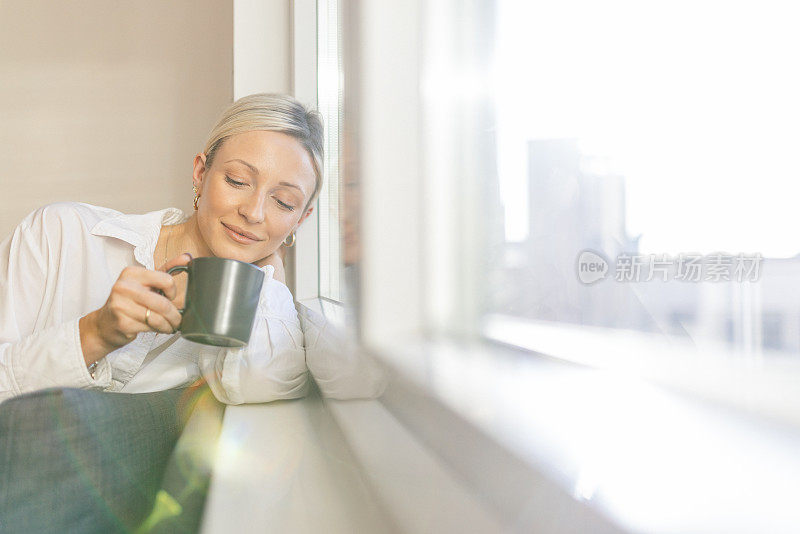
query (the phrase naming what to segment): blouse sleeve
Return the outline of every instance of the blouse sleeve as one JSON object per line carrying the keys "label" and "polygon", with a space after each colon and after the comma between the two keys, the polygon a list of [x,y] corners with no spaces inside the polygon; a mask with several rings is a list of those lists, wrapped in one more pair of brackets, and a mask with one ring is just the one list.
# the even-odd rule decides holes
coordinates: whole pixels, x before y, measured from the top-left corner
{"label": "blouse sleeve", "polygon": [[294,307],[292,295],[285,285],[273,278],[274,267],[268,265],[265,269],[266,278],[261,293],[249,345],[239,348],[219,348],[204,346],[199,359],[200,370],[219,401],[229,404],[256,403],[285,399],[299,398],[306,394],[308,387],[303,336],[297,312]]}
{"label": "blouse sleeve", "polygon": [[87,370],[82,352],[77,318],[50,327],[40,327],[40,314],[50,293],[57,291],[48,281],[58,277],[48,277],[47,251],[60,243],[51,243],[48,237],[48,223],[45,219],[43,208],[28,216],[0,246],[0,401],[28,392],[49,387],[68,387],[104,389],[111,385],[110,365],[104,360],[98,363],[94,379]]}

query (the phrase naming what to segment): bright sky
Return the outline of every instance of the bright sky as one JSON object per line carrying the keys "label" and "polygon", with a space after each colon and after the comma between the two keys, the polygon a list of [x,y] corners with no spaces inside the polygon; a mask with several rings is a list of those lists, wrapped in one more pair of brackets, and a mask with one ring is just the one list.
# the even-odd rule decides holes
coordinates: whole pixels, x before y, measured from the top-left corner
{"label": "bright sky", "polygon": [[657,2],[646,0],[558,0],[538,1],[500,0],[496,34],[496,92],[498,99],[498,164],[506,215],[506,235],[509,240],[523,240],[527,232],[527,140],[578,137],[595,155],[606,156],[626,179],[628,231],[631,235],[642,234],[642,253],[713,252],[760,252],[766,257],[788,257],[800,253],[800,71],[797,67],[800,47],[793,2],[709,0]]}

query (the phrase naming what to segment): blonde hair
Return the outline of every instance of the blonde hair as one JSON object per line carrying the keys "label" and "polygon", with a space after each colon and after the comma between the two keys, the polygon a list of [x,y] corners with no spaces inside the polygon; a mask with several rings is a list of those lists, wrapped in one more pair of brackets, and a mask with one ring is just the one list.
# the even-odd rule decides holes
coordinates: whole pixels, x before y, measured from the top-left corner
{"label": "blonde hair", "polygon": [[323,128],[321,115],[317,111],[308,109],[291,96],[282,94],[258,93],[240,98],[226,109],[210,134],[204,150],[206,157],[206,166],[210,167],[217,151],[227,138],[238,134],[256,130],[274,131],[290,135],[299,141],[308,152],[311,157],[316,179],[315,189],[304,210],[310,206],[321,190],[323,179],[323,163],[324,149]]}

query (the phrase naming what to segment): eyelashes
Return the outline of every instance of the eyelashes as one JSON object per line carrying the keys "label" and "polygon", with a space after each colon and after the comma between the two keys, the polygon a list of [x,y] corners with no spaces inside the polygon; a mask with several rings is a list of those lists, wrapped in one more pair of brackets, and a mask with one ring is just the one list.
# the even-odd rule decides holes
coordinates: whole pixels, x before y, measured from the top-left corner
{"label": "eyelashes", "polygon": [[278,204],[282,207],[290,211],[294,211],[294,206],[289,205],[277,199],[275,199]]}
{"label": "eyelashes", "polygon": [[230,184],[235,186],[236,187],[241,187],[247,184],[234,180],[231,178],[227,176],[225,176],[226,181]]}
{"label": "eyelashes", "polygon": [[[226,182],[233,186],[237,188],[241,188],[247,185],[246,183],[235,180],[226,175],[225,178]],[[276,198],[275,199],[276,203],[282,208],[289,211],[294,211],[295,207],[284,202]]]}

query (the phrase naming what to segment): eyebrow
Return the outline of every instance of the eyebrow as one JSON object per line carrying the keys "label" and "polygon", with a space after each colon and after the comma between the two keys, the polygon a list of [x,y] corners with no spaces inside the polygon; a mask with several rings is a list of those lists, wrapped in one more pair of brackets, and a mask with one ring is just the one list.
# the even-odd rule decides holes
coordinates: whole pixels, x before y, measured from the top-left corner
{"label": "eyebrow", "polygon": [[[228,160],[226,163],[234,162],[238,162],[248,167],[253,173],[258,174],[258,170],[256,167],[245,161],[237,158],[237,159]],[[285,186],[294,188],[300,191],[304,195],[306,194],[300,187],[295,184],[286,181],[282,181],[278,184]]]}
{"label": "eyebrow", "polygon": [[281,185],[294,188],[298,190],[305,196],[305,192],[298,186],[294,184],[289,182],[282,181],[278,183]]}
{"label": "eyebrow", "polygon": [[258,173],[258,169],[254,166],[247,162],[241,159],[231,159],[233,160],[229,160],[225,163],[236,162],[238,162],[243,164],[249,168],[252,172],[257,174]]}

